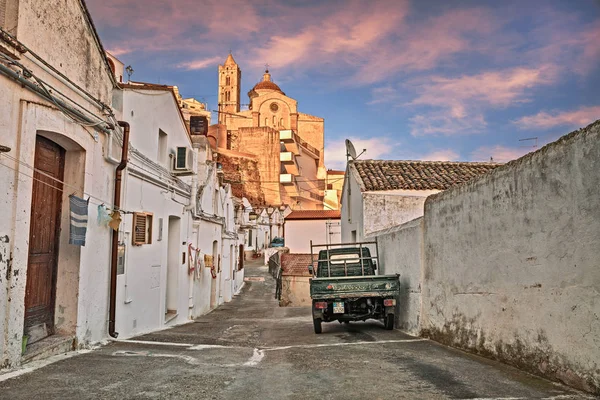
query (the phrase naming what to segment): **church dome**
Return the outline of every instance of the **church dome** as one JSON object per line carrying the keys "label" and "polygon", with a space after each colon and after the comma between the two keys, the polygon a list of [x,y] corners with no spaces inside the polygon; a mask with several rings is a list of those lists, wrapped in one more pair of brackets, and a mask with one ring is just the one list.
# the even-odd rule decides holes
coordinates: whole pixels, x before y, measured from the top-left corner
{"label": "church dome", "polygon": [[271,80],[271,76],[268,70],[266,70],[262,81],[257,83],[253,88],[252,91],[261,90],[267,90],[276,91],[281,93],[285,95],[285,94],[280,88],[280,87]]}
{"label": "church dome", "polygon": [[283,93],[279,86],[273,82],[271,81],[262,81],[258,83],[253,87],[253,90],[263,89],[272,90],[278,91]]}

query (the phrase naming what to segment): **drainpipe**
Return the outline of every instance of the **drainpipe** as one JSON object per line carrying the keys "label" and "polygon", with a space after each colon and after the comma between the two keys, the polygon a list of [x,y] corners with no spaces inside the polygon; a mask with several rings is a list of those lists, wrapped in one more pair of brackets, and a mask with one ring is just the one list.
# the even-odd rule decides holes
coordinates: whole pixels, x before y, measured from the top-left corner
{"label": "drainpipe", "polygon": [[[109,335],[114,338],[118,338],[118,334],[115,330],[116,298],[117,271],[118,255],[118,236],[119,230],[117,229],[112,234],[111,263],[110,286],[109,324]],[[120,209],[121,201],[121,191],[122,171],[127,166],[128,160],[129,135],[130,129],[129,123],[122,121],[117,122],[123,129],[123,142],[121,160],[116,169],[115,176],[115,183],[113,204],[115,209]]]}

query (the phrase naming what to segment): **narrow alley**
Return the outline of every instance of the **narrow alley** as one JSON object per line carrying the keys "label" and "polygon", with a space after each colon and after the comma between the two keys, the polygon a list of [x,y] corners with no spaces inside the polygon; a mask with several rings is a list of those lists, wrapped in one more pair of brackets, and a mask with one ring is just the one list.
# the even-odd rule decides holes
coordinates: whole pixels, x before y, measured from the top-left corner
{"label": "narrow alley", "polygon": [[56,356],[60,360],[50,364],[46,361],[28,364],[19,372],[0,375],[0,398],[13,400],[38,398],[53,399],[313,399],[582,399],[592,397],[501,364],[442,346],[428,340],[412,337],[397,331],[387,331],[376,321],[346,325],[334,323],[324,325],[323,334],[314,335],[309,308],[280,308],[274,298],[274,281],[259,261],[251,261],[246,267],[246,282],[241,294],[231,302],[188,324],[123,341],[116,341],[92,351],[71,357]]}

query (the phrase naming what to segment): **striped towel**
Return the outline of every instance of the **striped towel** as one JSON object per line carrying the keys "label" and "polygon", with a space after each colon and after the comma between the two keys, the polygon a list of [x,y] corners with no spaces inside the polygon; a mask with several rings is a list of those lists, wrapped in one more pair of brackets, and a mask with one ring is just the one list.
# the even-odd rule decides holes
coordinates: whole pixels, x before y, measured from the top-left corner
{"label": "striped towel", "polygon": [[69,243],[74,245],[85,246],[85,241],[87,228],[88,214],[88,207],[89,199],[85,200],[76,196],[72,195],[69,196],[70,202],[70,232]]}

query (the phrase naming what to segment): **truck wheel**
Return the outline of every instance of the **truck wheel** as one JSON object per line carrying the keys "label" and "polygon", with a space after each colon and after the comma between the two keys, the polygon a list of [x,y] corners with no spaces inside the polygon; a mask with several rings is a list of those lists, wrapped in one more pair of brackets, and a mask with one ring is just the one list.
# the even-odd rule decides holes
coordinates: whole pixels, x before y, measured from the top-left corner
{"label": "truck wheel", "polygon": [[394,314],[389,314],[385,317],[384,321],[385,329],[388,330],[392,330],[394,329],[395,321]]}
{"label": "truck wheel", "polygon": [[322,320],[320,319],[313,319],[314,330],[315,334],[320,334],[322,331]]}

